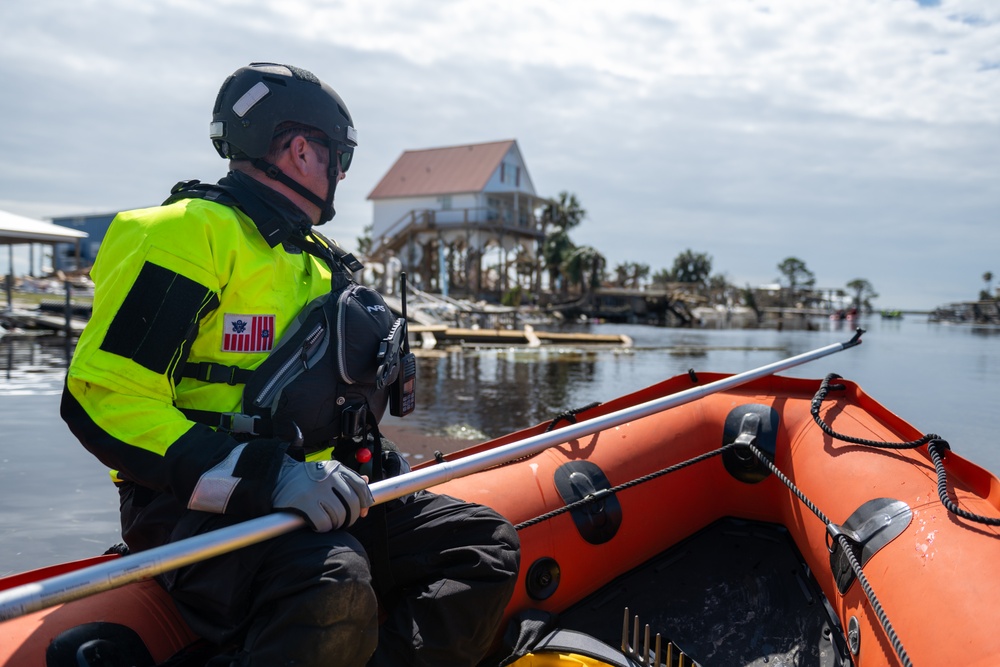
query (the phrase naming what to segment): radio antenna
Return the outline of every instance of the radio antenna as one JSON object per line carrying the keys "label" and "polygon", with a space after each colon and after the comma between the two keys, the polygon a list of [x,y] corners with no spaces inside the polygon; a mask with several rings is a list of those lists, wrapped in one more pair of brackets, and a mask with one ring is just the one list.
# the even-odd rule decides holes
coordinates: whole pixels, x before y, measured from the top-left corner
{"label": "radio antenna", "polygon": [[405,271],[400,273],[400,287],[401,309],[401,315],[404,322],[404,326],[403,349],[404,354],[409,352],[408,333],[406,325],[407,321],[407,297],[406,292],[407,274]]}

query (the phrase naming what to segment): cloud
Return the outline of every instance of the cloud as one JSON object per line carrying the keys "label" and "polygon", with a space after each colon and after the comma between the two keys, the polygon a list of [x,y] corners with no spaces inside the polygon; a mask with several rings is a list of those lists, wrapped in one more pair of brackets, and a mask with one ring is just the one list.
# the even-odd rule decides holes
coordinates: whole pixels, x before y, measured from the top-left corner
{"label": "cloud", "polygon": [[876,0],[690,3],[681,1],[547,2],[516,0],[487,9],[475,2],[251,0],[147,2],[38,0],[0,6],[0,74],[5,82],[0,111],[7,127],[0,137],[0,198],[18,212],[104,211],[159,203],[176,180],[215,180],[225,171],[206,139],[211,104],[224,76],[253,59],[291,62],[313,70],[340,91],[356,120],[361,142],[350,176],[338,190],[338,216],[329,231],[350,247],[372,215],[366,196],[400,153],[408,149],[517,138],[539,195],[574,191],[591,214],[573,238],[597,247],[613,264],[632,259],[661,269],[686,247],[713,255],[716,269],[738,283],[771,281],[778,263],[790,254],[803,258],[823,285],[838,286],[856,277],[869,278],[887,306],[932,307],[942,301],[974,297],[983,271],[1000,272],[996,213],[1000,208],[996,160],[1000,145],[1000,6],[990,0]]}

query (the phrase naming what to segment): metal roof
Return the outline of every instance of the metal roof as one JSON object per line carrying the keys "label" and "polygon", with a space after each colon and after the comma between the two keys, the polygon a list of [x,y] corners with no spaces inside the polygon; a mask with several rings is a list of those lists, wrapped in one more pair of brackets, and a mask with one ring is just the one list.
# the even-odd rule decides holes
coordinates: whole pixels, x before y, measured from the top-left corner
{"label": "metal roof", "polygon": [[71,242],[88,237],[87,233],[35,219],[25,217],[0,210],[0,244],[49,243]]}
{"label": "metal roof", "polygon": [[367,197],[371,199],[481,192],[506,155],[515,144],[515,139],[495,142],[418,150],[405,151]]}

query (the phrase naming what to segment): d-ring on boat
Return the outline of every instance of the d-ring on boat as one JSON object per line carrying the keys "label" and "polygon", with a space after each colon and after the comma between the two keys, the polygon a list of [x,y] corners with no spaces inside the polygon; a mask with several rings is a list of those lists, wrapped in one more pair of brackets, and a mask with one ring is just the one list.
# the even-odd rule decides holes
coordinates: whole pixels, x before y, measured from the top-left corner
{"label": "d-ring on boat", "polygon": [[[557,665],[766,665],[869,666],[890,665],[996,665],[1000,660],[1000,634],[995,630],[1000,584],[1000,480],[955,453],[939,435],[922,433],[865,394],[856,384],[832,374],[821,380],[791,379],[774,373],[858,344],[854,339],[735,376],[690,372],[636,392],[435,460],[407,474],[372,485],[378,503],[424,487],[493,506],[517,525],[522,544],[522,572],[497,642],[497,654],[518,667]],[[0,579],[0,666],[105,665],[98,654],[125,656],[135,665],[204,664],[203,649],[151,575],[302,526],[302,520],[287,513],[249,521],[244,530],[194,544],[178,544],[124,557],[112,555]]]}

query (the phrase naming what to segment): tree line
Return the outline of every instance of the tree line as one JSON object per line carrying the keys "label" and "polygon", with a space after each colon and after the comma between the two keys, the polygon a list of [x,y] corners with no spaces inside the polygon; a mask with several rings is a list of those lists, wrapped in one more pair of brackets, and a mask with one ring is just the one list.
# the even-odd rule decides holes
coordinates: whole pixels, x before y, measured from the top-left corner
{"label": "tree line", "polygon": [[[822,307],[830,296],[815,292],[815,276],[803,260],[790,256],[777,264],[779,289],[776,294],[768,294],[748,286],[740,288],[728,281],[724,274],[712,274],[713,260],[709,254],[686,249],[675,257],[671,266],[652,271],[648,264],[628,261],[617,264],[608,271],[608,261],[596,248],[574,244],[569,232],[581,224],[586,214],[577,197],[564,191],[543,210],[542,221],[545,240],[542,247],[541,260],[548,275],[550,289],[564,296],[580,295],[598,287],[607,286],[634,289],[652,288],[669,289],[712,304],[746,305],[756,310],[764,305],[777,305],[783,307]],[[878,295],[869,280],[859,277],[850,281],[834,295],[841,297],[851,296],[852,308],[869,311]],[[775,302],[763,304],[765,300]]]}
{"label": "tree line", "polygon": [[[515,250],[517,257],[484,268],[495,277],[481,285],[507,305],[518,305],[528,300],[552,302],[577,299],[599,287],[671,290],[675,295],[708,304],[745,305],[759,312],[766,307],[830,309],[834,303],[840,308],[848,298],[851,308],[870,312],[874,300],[879,296],[870,282],[862,277],[852,279],[841,288],[817,290],[815,275],[801,258],[790,256],[777,263],[777,290],[747,285],[741,287],[729,282],[724,274],[713,272],[713,259],[708,253],[685,249],[674,258],[672,265],[654,270],[646,263],[625,261],[610,267],[606,258],[596,247],[574,243],[570,233],[582,223],[587,214],[576,195],[563,190],[542,209],[539,216],[542,242],[535,253],[520,247]],[[981,275],[986,287],[979,291],[979,301],[1000,301],[1000,287],[993,291],[994,274],[988,271]],[[372,227],[369,223],[357,241],[357,250],[361,257],[369,256],[373,248]],[[543,275],[548,281],[543,288]]]}

